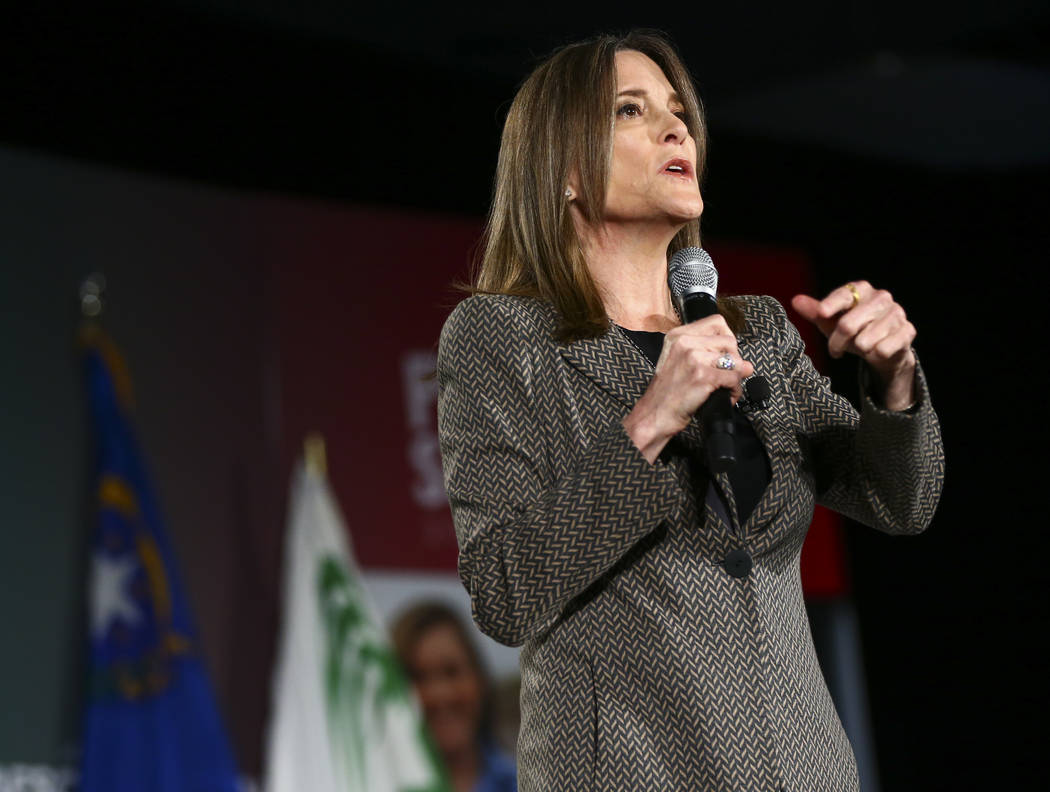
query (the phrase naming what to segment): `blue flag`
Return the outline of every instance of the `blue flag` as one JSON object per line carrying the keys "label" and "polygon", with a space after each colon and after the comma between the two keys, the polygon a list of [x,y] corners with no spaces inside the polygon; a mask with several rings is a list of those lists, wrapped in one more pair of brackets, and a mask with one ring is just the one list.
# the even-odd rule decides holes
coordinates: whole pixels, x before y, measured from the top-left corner
{"label": "blue flag", "polygon": [[114,345],[98,327],[91,325],[82,334],[89,400],[96,433],[98,518],[92,542],[89,601],[90,666],[84,731],[80,791],[85,792],[236,792],[237,774],[227,737],[220,721],[198,647],[188,603],[177,573],[175,561],[137,443],[131,420],[132,397],[128,374]]}

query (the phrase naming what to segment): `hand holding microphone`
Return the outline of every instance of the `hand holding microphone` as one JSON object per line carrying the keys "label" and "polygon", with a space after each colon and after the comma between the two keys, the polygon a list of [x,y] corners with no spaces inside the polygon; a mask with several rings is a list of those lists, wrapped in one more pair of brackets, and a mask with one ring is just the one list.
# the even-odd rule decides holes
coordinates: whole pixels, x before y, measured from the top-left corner
{"label": "hand holding microphone", "polygon": [[646,392],[623,422],[626,430],[647,460],[654,461],[670,439],[687,426],[698,409],[708,451],[708,465],[716,472],[727,469],[733,462],[732,405],[742,397],[741,381],[753,374],[753,366],[740,357],[734,335],[716,309],[717,274],[709,257],[701,248],[686,248],[674,255],[669,266],[669,282],[685,324],[667,333],[654,376]]}

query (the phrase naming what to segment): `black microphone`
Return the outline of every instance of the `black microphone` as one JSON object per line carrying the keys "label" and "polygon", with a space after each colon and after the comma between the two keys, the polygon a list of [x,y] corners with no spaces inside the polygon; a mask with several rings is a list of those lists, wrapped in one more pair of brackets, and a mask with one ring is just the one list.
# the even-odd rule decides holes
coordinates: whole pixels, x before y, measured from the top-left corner
{"label": "black microphone", "polygon": [[[678,304],[681,317],[686,322],[692,322],[718,313],[716,297],[718,276],[710,256],[700,247],[686,247],[673,254],[668,266],[668,280],[671,293]],[[712,393],[700,408],[701,429],[705,444],[708,466],[711,471],[717,473],[727,471],[736,461],[733,414],[730,390],[720,387]]]}

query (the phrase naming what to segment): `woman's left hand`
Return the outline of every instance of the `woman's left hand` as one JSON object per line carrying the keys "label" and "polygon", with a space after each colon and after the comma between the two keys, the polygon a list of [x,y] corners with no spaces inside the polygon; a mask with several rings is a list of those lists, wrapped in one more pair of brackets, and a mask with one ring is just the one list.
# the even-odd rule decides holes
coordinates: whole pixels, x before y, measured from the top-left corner
{"label": "woman's left hand", "polygon": [[875,371],[883,387],[883,403],[889,410],[904,410],[914,403],[914,376],[916,361],[911,347],[917,332],[903,310],[887,290],[877,290],[865,281],[853,281],[834,290],[821,301],[806,295],[795,295],[791,304],[799,314],[816,325],[828,339],[828,352],[835,359],[848,352],[858,355]]}

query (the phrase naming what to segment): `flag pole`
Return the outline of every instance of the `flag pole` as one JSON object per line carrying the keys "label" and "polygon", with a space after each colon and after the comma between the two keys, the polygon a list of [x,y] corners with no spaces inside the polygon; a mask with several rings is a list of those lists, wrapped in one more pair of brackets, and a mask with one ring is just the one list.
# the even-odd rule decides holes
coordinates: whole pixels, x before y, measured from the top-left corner
{"label": "flag pole", "polygon": [[307,434],[304,440],[304,459],[307,470],[323,480],[327,474],[327,467],[325,441],[323,435],[319,432],[314,431]]}
{"label": "flag pole", "polygon": [[104,294],[106,287],[106,279],[103,273],[95,272],[85,278],[79,288],[80,309],[83,318],[89,320],[98,320],[104,308]]}

